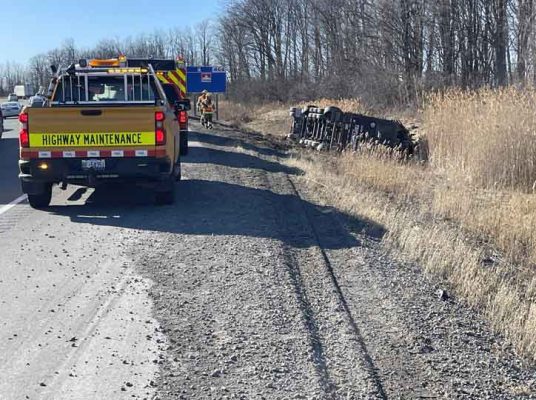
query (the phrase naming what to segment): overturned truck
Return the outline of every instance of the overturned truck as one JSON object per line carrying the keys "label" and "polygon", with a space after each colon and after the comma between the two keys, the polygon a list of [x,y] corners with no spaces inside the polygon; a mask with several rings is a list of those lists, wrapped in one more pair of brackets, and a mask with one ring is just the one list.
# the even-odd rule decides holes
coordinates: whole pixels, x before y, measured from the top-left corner
{"label": "overturned truck", "polygon": [[389,120],[351,113],[346,113],[336,107],[319,108],[315,106],[308,106],[303,109],[297,108],[290,108],[290,114],[293,120],[289,137],[308,147],[313,147],[319,150],[337,150],[341,151],[349,149],[356,150],[363,144],[376,144],[399,150],[412,155],[416,147],[411,133],[398,121]]}

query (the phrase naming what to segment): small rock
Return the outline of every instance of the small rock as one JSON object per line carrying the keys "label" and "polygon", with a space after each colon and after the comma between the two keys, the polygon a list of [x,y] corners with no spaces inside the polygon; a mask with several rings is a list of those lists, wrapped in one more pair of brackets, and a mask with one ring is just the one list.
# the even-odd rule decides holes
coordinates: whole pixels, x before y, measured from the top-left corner
{"label": "small rock", "polygon": [[221,377],[222,373],[222,371],[220,370],[216,370],[212,372],[211,377]]}
{"label": "small rock", "polygon": [[447,291],[443,289],[439,289],[436,293],[438,298],[442,301],[447,301],[451,298],[450,297]]}
{"label": "small rock", "polygon": [[420,348],[420,353],[423,354],[427,354],[432,353],[435,349],[431,346],[427,344]]}

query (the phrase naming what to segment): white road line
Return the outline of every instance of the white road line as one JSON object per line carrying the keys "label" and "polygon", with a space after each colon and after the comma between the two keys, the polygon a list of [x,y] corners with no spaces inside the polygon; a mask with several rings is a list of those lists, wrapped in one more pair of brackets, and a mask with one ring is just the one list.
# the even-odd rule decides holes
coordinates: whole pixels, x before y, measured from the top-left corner
{"label": "white road line", "polygon": [[4,207],[0,207],[0,215],[5,213],[18,204],[26,200],[27,199],[27,195],[25,194],[19,197],[8,204],[3,206]]}

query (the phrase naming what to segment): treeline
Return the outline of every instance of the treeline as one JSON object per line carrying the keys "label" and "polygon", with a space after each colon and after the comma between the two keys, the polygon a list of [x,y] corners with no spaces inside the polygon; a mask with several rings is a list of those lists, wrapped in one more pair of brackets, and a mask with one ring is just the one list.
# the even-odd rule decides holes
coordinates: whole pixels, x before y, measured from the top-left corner
{"label": "treeline", "polygon": [[[221,55],[234,82],[247,82],[241,87],[261,90],[268,96],[282,100],[289,94],[296,97],[339,96],[358,96],[383,102],[414,100],[427,90],[452,86],[468,88],[534,83],[536,79],[536,44],[534,28],[534,0],[237,0],[230,5],[220,24]],[[256,86],[246,83],[253,80],[261,86]]]}
{"label": "treeline", "polygon": [[417,101],[426,91],[451,87],[476,88],[484,86],[529,85],[536,83],[536,41],[534,0],[230,0],[218,20],[202,23],[192,29],[173,29],[126,39],[112,39],[101,41],[92,49],[78,49],[70,39],[59,48],[33,57],[28,66],[13,64],[0,65],[0,77],[4,77],[2,86],[12,87],[24,77],[37,87],[48,80],[49,64],[65,65],[82,57],[113,57],[120,53],[139,56],[174,57],[181,53],[189,64],[222,65],[229,71],[230,96],[247,100],[254,97],[260,100],[295,100],[319,97],[358,97],[381,104]]}
{"label": "treeline", "polygon": [[65,40],[60,46],[44,53],[31,57],[27,65],[7,62],[0,65],[0,91],[4,94],[12,89],[15,85],[23,82],[30,83],[36,88],[47,86],[51,76],[50,65],[66,66],[83,58],[109,58],[116,57],[120,54],[143,57],[166,57],[174,58],[181,54],[187,63],[198,65],[209,65],[216,63],[215,54],[217,48],[214,33],[214,24],[208,21],[204,21],[193,28],[174,28],[167,31],[160,31],[135,37],[109,39],[99,41],[93,48],[83,49],[78,48],[72,39]]}

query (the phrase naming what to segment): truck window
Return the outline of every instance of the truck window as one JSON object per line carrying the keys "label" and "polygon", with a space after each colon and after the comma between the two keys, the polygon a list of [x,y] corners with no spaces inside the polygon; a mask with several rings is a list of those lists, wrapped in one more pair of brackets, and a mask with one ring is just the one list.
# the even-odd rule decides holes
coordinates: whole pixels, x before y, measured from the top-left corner
{"label": "truck window", "polygon": [[84,77],[64,77],[59,79],[53,101],[64,103],[86,101],[85,82]]}
{"label": "truck window", "polygon": [[73,76],[66,75],[60,78],[58,82],[53,101],[59,103],[98,102],[153,102],[158,99],[157,91],[152,77],[148,75],[126,75],[126,80],[124,75],[99,75],[82,74]]}
{"label": "truck window", "polygon": [[162,87],[164,91],[168,101],[171,105],[180,100],[180,98],[173,84],[163,84]]}
{"label": "truck window", "polygon": [[114,101],[129,101],[126,96],[124,78],[114,76],[108,77],[98,76],[88,77],[88,101],[105,101],[109,102]]}

